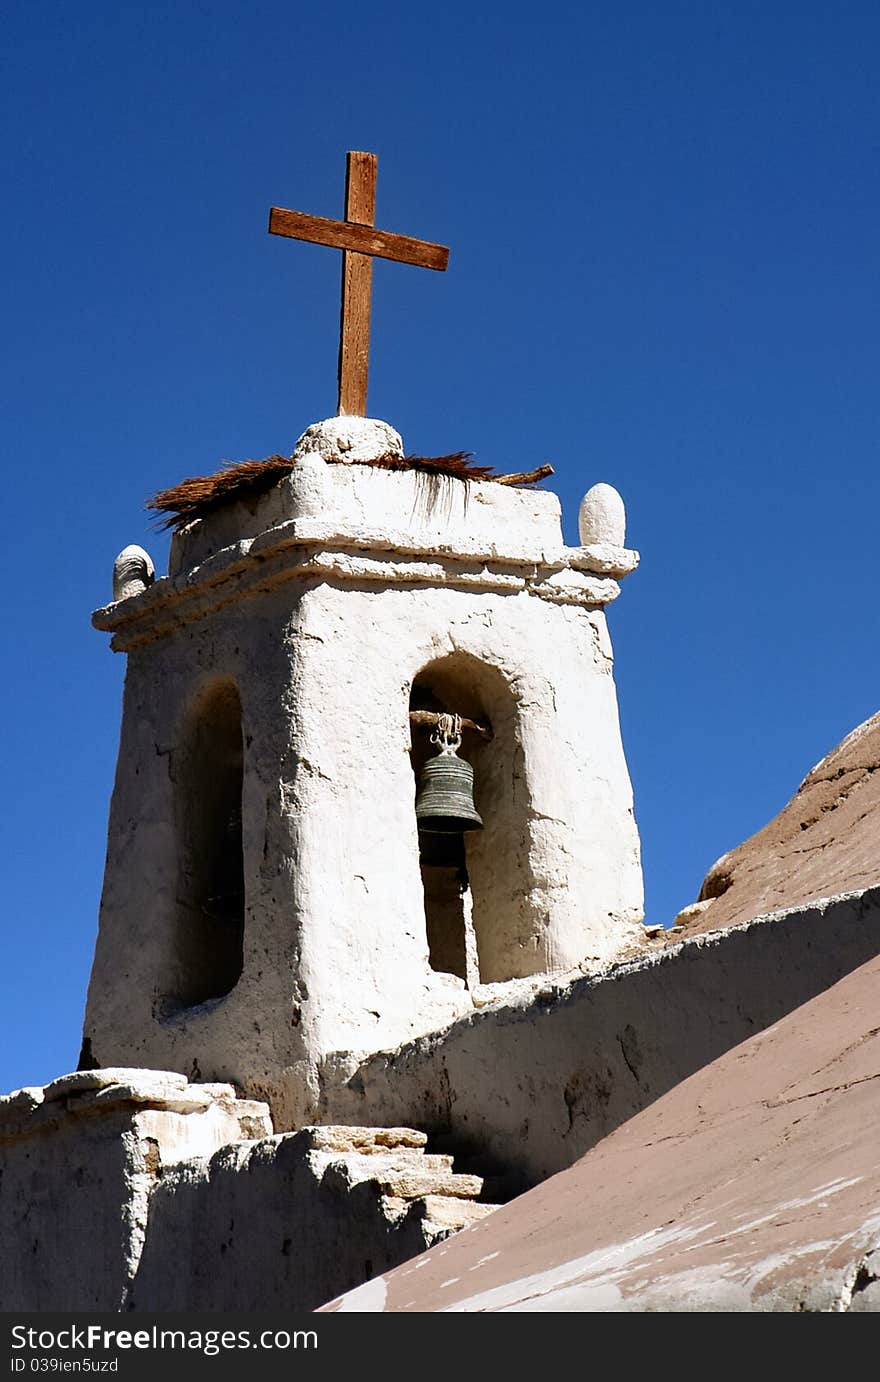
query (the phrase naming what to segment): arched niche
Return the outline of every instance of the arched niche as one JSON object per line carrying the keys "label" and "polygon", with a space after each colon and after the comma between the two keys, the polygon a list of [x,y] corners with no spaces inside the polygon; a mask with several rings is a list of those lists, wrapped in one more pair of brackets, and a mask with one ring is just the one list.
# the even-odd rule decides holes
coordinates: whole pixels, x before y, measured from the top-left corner
{"label": "arched niche", "polygon": [[[474,767],[474,800],[484,827],[458,836],[419,834],[420,857],[431,968],[459,975],[470,985],[504,980],[535,971],[538,945],[531,919],[528,860],[528,816],[523,754],[519,740],[517,707],[513,691],[498,669],[465,652],[456,652],[430,662],[412,680],[410,710],[455,713],[491,729],[491,740],[465,729],[459,755]],[[411,754],[416,790],[424,763],[438,751],[430,741],[430,727],[411,723]]]}
{"label": "arched niche", "polygon": [[175,1007],[188,1007],[227,995],[235,986],[242,972],[245,897],[242,828],[243,750],[241,704],[237,686],[230,678],[216,681],[201,692],[187,714],[174,756],[175,820],[178,849],[175,928],[171,988],[166,996]]}

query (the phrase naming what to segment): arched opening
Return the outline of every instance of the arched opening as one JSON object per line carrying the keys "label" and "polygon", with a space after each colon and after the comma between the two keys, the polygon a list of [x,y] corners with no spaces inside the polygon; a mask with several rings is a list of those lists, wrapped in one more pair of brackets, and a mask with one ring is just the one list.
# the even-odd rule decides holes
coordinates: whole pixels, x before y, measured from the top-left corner
{"label": "arched opening", "polygon": [[483,829],[448,833],[419,831],[419,849],[430,963],[433,969],[457,975],[469,985],[506,979],[529,970],[529,961],[519,953],[523,946],[521,914],[528,885],[524,864],[525,817],[523,772],[517,738],[516,704],[502,673],[468,654],[454,653],[429,664],[414,678],[410,699],[411,757],[417,792],[425,763],[439,751],[431,742],[432,714],[460,714],[466,722],[458,755],[474,768],[474,804],[483,821]]}
{"label": "arched opening", "polygon": [[188,718],[175,760],[178,853],[177,912],[172,1000],[186,1007],[224,996],[234,988],[243,969],[244,883],[242,821],[243,752],[240,697],[234,682],[226,680],[213,685],[199,697]]}

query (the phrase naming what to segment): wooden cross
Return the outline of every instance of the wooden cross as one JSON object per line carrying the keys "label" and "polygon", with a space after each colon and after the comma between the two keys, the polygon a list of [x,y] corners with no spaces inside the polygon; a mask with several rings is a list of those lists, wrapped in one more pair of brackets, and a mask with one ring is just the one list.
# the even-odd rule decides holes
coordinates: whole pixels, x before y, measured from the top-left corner
{"label": "wooden cross", "polygon": [[447,268],[449,252],[447,247],[374,228],[377,156],[371,153],[351,151],[347,154],[346,174],[345,221],[338,221],[275,207],[270,210],[269,232],[275,234],[341,249],[343,253],[341,321],[340,330],[338,415],[366,416],[371,298],[372,258],[379,257],[441,271]]}

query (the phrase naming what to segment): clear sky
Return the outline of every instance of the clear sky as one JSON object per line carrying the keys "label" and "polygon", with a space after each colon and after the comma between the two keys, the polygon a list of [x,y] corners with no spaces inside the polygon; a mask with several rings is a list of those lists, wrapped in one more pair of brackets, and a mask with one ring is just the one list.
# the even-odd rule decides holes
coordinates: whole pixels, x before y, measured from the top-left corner
{"label": "clear sky", "polygon": [[0,90],[3,159],[2,290],[3,623],[5,919],[0,977],[0,1090],[45,1081],[75,1066],[97,916],[125,666],[89,624],[89,611],[109,600],[112,558],[128,542],[143,543],[163,568],[168,540],[150,528],[143,501],[158,489],[231,460],[289,451],[304,428],[335,410],[339,254],[267,236],[270,204],[340,216],[346,148],[379,153],[378,225],[451,245],[448,274],[376,264],[370,412],[400,429],[408,450],[432,455],[462,449],[506,471],[552,462],[571,543],[581,494],[599,479],[621,490],[642,564],[609,612],[622,723],[643,845],[649,921],[667,923],[696,893],[707,866],[776,813],[814,762],[878,706],[877,588],[880,136],[880,9],[869,3],[648,3],[410,5],[154,0],[148,5],[14,0],[4,6]]}

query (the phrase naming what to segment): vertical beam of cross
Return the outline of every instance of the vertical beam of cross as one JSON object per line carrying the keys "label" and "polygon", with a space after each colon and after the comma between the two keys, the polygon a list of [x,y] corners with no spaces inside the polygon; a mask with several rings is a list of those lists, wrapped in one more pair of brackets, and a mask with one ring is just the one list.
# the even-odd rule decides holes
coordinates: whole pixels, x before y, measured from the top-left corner
{"label": "vertical beam of cross", "polygon": [[[340,336],[338,371],[338,415],[366,416],[369,360],[372,272],[373,258],[369,255],[345,249],[343,253],[342,270]],[[347,222],[373,227],[375,223],[375,201],[377,166],[377,156],[371,153],[348,151],[346,167],[345,218]]]}
{"label": "vertical beam of cross", "polygon": [[270,208],[269,233],[336,248],[343,251],[341,321],[340,328],[338,414],[366,416],[370,332],[372,257],[380,257],[439,271],[446,270],[449,254],[448,247],[374,228],[377,157],[370,153],[352,151],[347,154],[345,220],[340,222],[282,208]]}

